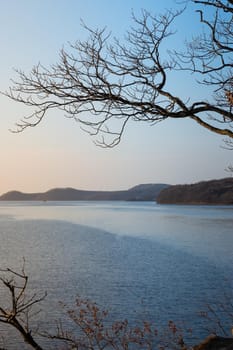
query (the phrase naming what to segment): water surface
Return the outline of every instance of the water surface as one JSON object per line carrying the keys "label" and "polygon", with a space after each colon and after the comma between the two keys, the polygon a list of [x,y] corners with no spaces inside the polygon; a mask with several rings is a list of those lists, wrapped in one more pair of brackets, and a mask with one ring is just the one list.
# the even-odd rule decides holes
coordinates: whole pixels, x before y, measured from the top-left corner
{"label": "water surface", "polygon": [[[58,306],[58,300],[73,305],[77,294],[84,297],[89,297],[111,310],[113,317],[118,319],[126,317],[133,322],[139,319],[149,319],[164,325],[168,320],[183,321],[193,328],[196,336],[202,337],[207,333],[197,314],[207,303],[211,304],[223,300],[225,290],[229,292],[232,283],[233,249],[233,206],[162,206],[149,202],[0,202],[0,262],[2,266],[18,267],[22,262],[22,257],[26,258],[32,289],[47,290],[48,296],[43,304],[43,312],[40,317],[41,325],[47,325],[48,319],[51,324],[64,312]],[[18,349],[12,345],[12,349]]]}

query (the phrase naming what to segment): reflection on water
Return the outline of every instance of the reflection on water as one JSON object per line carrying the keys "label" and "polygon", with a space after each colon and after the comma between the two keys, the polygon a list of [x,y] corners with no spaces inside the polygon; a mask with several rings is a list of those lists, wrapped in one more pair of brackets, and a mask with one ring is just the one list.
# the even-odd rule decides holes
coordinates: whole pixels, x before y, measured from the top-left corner
{"label": "reflection on water", "polygon": [[233,220],[233,206],[179,206],[157,205],[152,202],[87,202],[0,202],[0,215],[11,217],[17,220],[43,219],[44,220],[60,220],[96,228],[119,235],[146,238],[151,240],[155,240],[168,245],[174,246],[187,252],[214,260],[219,264],[220,262],[229,266],[232,261],[232,255],[233,240],[232,236]]}
{"label": "reflection on water", "polygon": [[132,321],[139,318],[156,320],[164,324],[168,319],[183,320],[194,328],[197,336],[204,336],[203,325],[196,316],[205,303],[212,303],[223,298],[225,279],[231,285],[233,260],[233,207],[210,207],[160,206],[153,203],[95,202],[73,202],[61,203],[48,202],[44,203],[0,203],[0,235],[1,239],[0,252],[1,266],[19,267],[24,256],[27,261],[27,269],[30,275],[32,289],[47,290],[48,294],[40,320],[42,325],[51,324],[63,314],[57,306],[59,300],[72,304],[77,294],[93,299],[102,305],[110,307],[115,318],[126,317]]}

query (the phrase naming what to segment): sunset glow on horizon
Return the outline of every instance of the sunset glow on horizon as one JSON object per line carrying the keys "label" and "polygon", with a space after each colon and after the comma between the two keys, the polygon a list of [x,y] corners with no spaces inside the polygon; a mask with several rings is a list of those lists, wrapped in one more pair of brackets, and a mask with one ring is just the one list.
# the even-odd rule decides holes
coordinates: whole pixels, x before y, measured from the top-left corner
{"label": "sunset glow on horizon", "polygon": [[[16,122],[24,116],[29,114],[29,110],[24,106],[16,103],[0,94],[1,117],[0,140],[1,144],[0,161],[1,166],[0,183],[0,194],[13,190],[25,192],[42,192],[55,187],[70,187],[87,190],[114,190],[127,189],[141,183],[166,183],[170,184],[189,183],[230,176],[224,169],[233,161],[231,152],[223,148],[222,136],[218,136],[187,120],[168,120],[153,126],[141,123],[130,123],[127,127],[121,143],[113,149],[106,149],[98,147],[93,143],[94,139],[80,129],[79,124],[74,121],[64,117],[62,111],[54,111],[47,116],[41,124],[34,128],[29,128],[21,133],[11,133],[8,129],[13,129]],[[106,26],[113,35],[122,38],[125,32],[132,24],[132,10],[139,15],[142,7],[153,13],[162,13],[168,8],[178,8],[174,0],[159,1],[147,0],[143,1],[137,0],[110,2],[106,0],[92,1],[71,0],[67,2],[60,0],[54,1],[9,0],[0,4],[1,72],[0,91],[6,91],[12,84],[10,79],[17,79],[14,67],[29,72],[33,66],[39,62],[46,67],[58,61],[59,50],[70,42],[85,39],[86,32],[81,25],[81,19],[91,27],[97,28]],[[200,20],[191,5],[177,21],[176,40],[172,41],[178,47],[167,47],[166,49],[182,48],[185,38],[191,38],[196,31]],[[170,81],[172,88],[187,99],[191,96],[201,96],[208,88],[192,86],[192,77],[189,78]]]}

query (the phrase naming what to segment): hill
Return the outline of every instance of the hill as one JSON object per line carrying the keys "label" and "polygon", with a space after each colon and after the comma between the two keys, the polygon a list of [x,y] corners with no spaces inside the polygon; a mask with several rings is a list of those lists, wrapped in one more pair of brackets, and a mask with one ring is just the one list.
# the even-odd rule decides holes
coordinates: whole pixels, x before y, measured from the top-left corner
{"label": "hill", "polygon": [[170,186],[166,188],[161,191],[157,198],[157,203],[164,204],[215,204],[226,205],[233,204],[233,178],[225,178],[225,179],[206,181],[188,185],[176,185]]}
{"label": "hill", "polygon": [[135,201],[152,201],[156,200],[158,196],[161,191],[162,190],[170,186],[171,185],[163,184],[140,184],[128,190],[127,193],[128,199],[126,200]]}
{"label": "hill", "polygon": [[97,200],[113,200],[136,201],[155,201],[160,191],[165,188],[169,186],[165,184],[141,184],[130,189],[121,191],[92,191],[80,190],[72,188],[55,188],[43,193],[25,193],[17,191],[11,191],[4,194],[0,197],[0,201],[62,201]]}

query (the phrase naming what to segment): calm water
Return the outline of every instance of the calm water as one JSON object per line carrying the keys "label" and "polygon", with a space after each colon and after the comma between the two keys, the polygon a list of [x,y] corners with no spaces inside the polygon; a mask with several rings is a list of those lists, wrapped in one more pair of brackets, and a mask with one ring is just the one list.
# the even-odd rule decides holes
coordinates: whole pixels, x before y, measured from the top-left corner
{"label": "calm water", "polygon": [[[15,268],[22,266],[22,257],[26,258],[26,265],[31,281],[31,288],[49,292],[48,296],[42,305],[43,312],[39,315],[41,327],[55,324],[55,320],[65,313],[58,305],[58,301],[63,301],[73,306],[77,295],[91,298],[99,304],[110,308],[114,319],[122,319],[126,317],[132,322],[138,319],[149,319],[164,325],[168,320],[185,321],[186,326],[192,326],[194,336],[200,338],[206,335],[203,322],[196,314],[208,304],[217,303],[225,299],[224,292],[231,293],[233,265],[233,207],[215,206],[162,206],[149,202],[44,202],[29,203],[25,202],[0,202],[0,262],[2,267],[8,266]],[[15,340],[11,335],[10,349],[21,349]]]}

